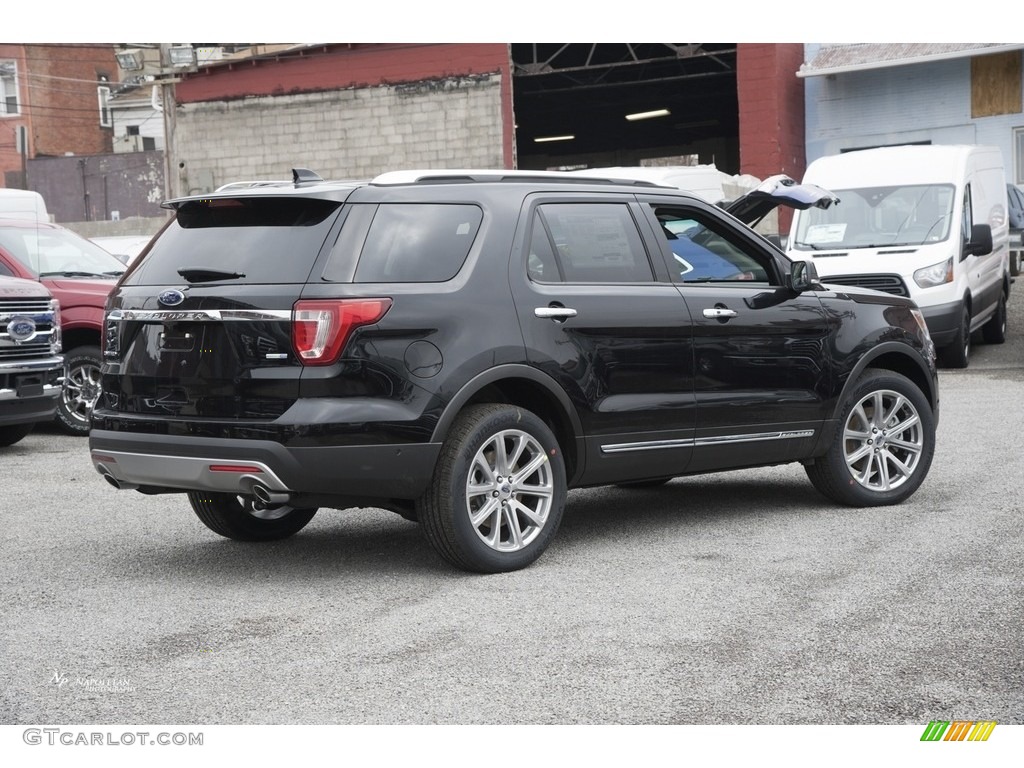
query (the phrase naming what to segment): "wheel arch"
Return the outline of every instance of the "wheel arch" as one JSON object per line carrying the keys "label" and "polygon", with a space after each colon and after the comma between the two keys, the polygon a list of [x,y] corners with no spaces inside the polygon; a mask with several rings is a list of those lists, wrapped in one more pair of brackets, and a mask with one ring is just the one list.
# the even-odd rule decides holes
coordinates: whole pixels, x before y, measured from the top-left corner
{"label": "wheel arch", "polygon": [[555,435],[561,447],[566,467],[567,480],[570,486],[583,469],[584,455],[582,423],[569,398],[553,379],[534,368],[519,364],[507,364],[488,369],[468,381],[449,402],[434,429],[431,442],[444,442],[456,417],[467,406],[482,403],[503,403],[522,407],[534,413],[546,423]]}
{"label": "wheel arch", "polygon": [[850,393],[863,373],[869,368],[893,371],[902,375],[910,380],[922,391],[929,403],[937,420],[938,412],[938,393],[937,384],[932,371],[921,356],[912,354],[907,351],[907,345],[897,342],[885,342],[873,348],[861,358],[851,372],[844,385],[836,404],[832,418],[837,418]]}

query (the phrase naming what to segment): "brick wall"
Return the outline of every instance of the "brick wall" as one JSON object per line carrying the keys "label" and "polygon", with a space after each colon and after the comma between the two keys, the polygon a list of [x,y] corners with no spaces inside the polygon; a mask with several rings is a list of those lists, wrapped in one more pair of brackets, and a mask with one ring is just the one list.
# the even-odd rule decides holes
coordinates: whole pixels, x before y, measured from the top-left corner
{"label": "brick wall", "polygon": [[[26,64],[23,45],[0,44],[0,60],[15,62],[21,112],[16,115],[0,115],[0,187],[24,188],[22,158],[16,149],[16,129],[21,126],[29,127],[28,113],[25,107],[27,95],[25,70]],[[29,130],[29,157],[32,149],[31,134]]]}
{"label": "brick wall", "polygon": [[230,181],[250,179],[288,179],[292,167],[308,167],[328,179],[367,178],[388,170],[430,167],[507,167],[504,154],[506,131],[503,73],[445,77],[405,83],[329,91],[202,102],[179,103],[176,109],[172,158],[177,173],[175,194],[202,193]]}
{"label": "brick wall", "polygon": [[66,45],[26,45],[25,52],[30,73],[29,92],[34,154],[55,156],[67,154],[88,155],[112,151],[112,130],[101,127],[97,91],[101,75],[111,82],[117,79],[118,71],[112,45]]}
{"label": "brick wall", "polygon": [[[741,172],[762,178],[782,172],[796,179],[801,179],[806,168],[803,81],[795,75],[803,61],[803,44],[744,44],[737,47],[737,83],[739,108]],[[779,226],[785,232],[788,228],[792,214],[783,208],[779,213]]]}

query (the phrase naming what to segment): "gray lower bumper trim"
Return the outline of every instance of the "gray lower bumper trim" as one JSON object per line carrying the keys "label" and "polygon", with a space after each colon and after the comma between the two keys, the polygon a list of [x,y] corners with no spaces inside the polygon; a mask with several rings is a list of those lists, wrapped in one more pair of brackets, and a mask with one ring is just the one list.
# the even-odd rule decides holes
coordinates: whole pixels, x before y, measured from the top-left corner
{"label": "gray lower bumper trim", "polygon": [[91,454],[94,465],[100,474],[114,479],[120,487],[154,486],[244,494],[250,494],[254,485],[261,485],[272,491],[286,493],[291,491],[266,464],[256,461],[242,461],[212,457],[201,458],[133,453],[94,449]]}

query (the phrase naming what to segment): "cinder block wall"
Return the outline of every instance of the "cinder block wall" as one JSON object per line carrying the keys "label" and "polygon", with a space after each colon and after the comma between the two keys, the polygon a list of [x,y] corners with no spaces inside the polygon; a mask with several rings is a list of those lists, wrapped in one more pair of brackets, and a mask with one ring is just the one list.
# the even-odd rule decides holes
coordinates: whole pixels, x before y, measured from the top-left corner
{"label": "cinder block wall", "polygon": [[388,170],[431,167],[464,168],[503,167],[503,127],[501,74],[458,76],[408,83],[302,94],[261,96],[242,99],[186,103],[177,105],[173,144],[178,194],[204,193],[230,181],[290,178],[291,167],[307,167],[328,179],[365,179]]}

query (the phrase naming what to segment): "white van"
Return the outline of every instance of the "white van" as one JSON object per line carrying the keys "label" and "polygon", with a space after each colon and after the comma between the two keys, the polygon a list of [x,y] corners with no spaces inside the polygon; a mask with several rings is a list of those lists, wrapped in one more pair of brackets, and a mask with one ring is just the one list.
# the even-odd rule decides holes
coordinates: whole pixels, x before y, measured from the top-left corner
{"label": "white van", "polygon": [[22,219],[49,222],[49,215],[43,197],[37,192],[15,189],[0,188],[0,219]]}
{"label": "white van", "polygon": [[907,145],[856,151],[817,159],[809,165],[803,180],[832,190],[842,202],[829,208],[798,211],[793,219],[788,245],[790,258],[813,260],[823,283],[868,287],[912,298],[921,308],[933,340],[947,366],[962,368],[968,366],[972,333],[980,328],[987,343],[1003,343],[1006,331],[1006,307],[1010,289],[1008,208],[1002,157],[999,148],[970,145]]}
{"label": "white van", "polygon": [[677,188],[690,192],[711,203],[717,204],[732,196],[729,187],[735,185],[734,177],[717,169],[716,165],[695,165],[693,166],[624,166],[591,168],[573,171],[574,174],[607,178],[634,179]]}

